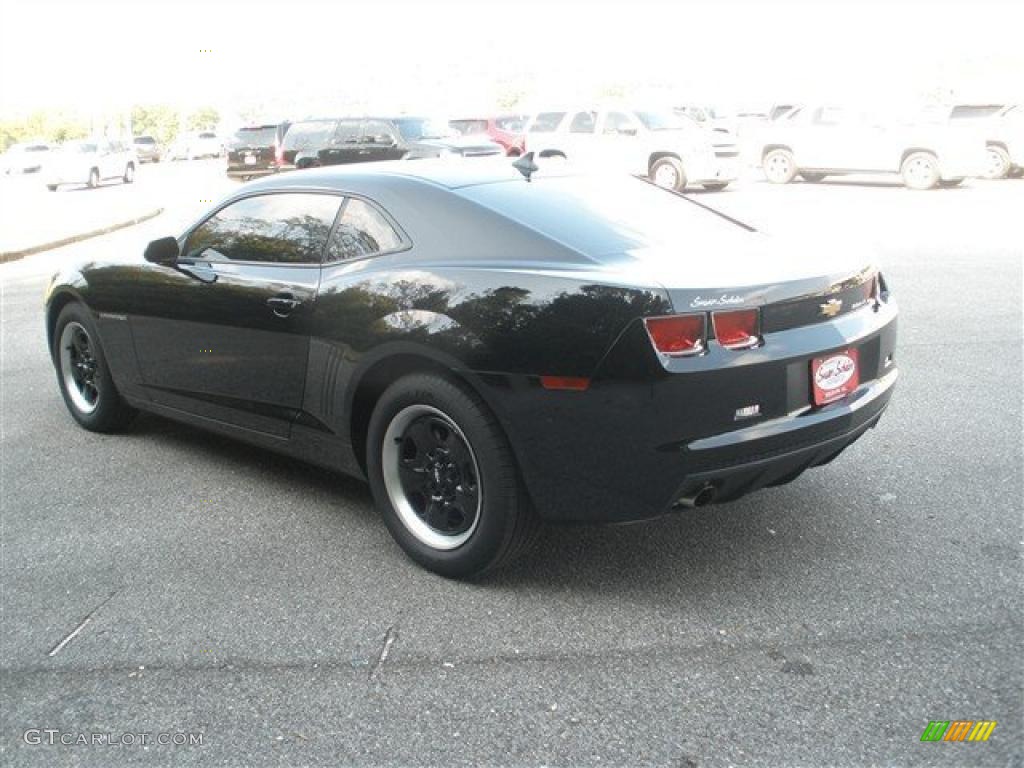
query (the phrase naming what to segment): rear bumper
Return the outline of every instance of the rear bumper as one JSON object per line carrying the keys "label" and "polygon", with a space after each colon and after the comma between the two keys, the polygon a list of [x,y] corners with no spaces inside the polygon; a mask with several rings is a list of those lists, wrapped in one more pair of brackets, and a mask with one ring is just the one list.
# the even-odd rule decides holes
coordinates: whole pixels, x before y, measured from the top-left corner
{"label": "rear bumper", "polygon": [[264,167],[236,166],[238,167],[228,167],[225,174],[230,178],[237,178],[235,179],[261,177],[276,174],[279,168],[275,167],[268,168]]}
{"label": "rear bumper", "polygon": [[866,383],[844,400],[818,411],[768,422],[754,427],[692,442],[686,448],[690,455],[691,472],[680,483],[665,511],[687,506],[680,500],[694,498],[703,489],[711,489],[710,499],[716,502],[730,501],[762,488],[788,483],[810,468],[828,463],[878,422],[892,395],[898,372],[894,369],[880,379]]}
{"label": "rear bumper", "polygon": [[[897,377],[894,354],[897,330],[897,308],[890,302],[878,311],[858,310],[826,323],[767,334],[764,347],[739,353],[712,348],[707,355],[685,361],[668,373],[654,360],[654,369],[638,367],[634,361],[651,346],[641,326],[625,331],[593,376],[588,390],[581,392],[550,392],[528,382],[508,381],[481,388],[509,436],[526,485],[538,513],[548,521],[625,523],[657,517],[679,508],[680,499],[711,485],[715,502],[728,501],[764,487],[789,482],[806,469],[828,462],[878,422],[892,395]],[[810,359],[851,347],[859,351],[861,385],[841,401],[822,407],[811,406]],[[737,411],[757,403],[761,415],[746,423],[733,418]]]}

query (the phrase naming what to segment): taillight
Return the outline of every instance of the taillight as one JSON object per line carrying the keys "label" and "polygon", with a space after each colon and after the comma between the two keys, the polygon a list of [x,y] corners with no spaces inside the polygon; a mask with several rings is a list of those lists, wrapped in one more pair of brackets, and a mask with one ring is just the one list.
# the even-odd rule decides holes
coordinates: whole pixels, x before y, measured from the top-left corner
{"label": "taillight", "polygon": [[756,309],[742,310],[712,313],[712,321],[716,338],[721,345],[728,349],[746,349],[759,345],[759,314]]}
{"label": "taillight", "polygon": [[699,354],[704,350],[705,324],[705,314],[693,314],[645,318],[644,321],[647,332],[657,352],[671,356],[689,356]]}

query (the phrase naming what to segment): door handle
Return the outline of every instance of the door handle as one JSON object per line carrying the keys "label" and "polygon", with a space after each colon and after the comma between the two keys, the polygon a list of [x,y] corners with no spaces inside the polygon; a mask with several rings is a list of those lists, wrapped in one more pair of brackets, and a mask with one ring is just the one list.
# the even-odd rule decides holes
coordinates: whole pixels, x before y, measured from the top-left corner
{"label": "door handle", "polygon": [[295,298],[292,294],[286,293],[282,293],[268,299],[266,303],[272,310],[275,316],[282,317],[287,317],[301,302]]}

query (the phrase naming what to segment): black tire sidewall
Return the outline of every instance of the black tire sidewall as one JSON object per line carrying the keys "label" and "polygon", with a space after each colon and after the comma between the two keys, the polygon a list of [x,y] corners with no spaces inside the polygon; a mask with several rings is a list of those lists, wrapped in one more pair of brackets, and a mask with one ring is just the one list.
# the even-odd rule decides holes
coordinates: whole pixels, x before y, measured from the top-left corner
{"label": "black tire sidewall", "polygon": [[[367,443],[367,467],[370,485],[377,505],[391,534],[408,555],[426,568],[447,577],[459,578],[484,572],[499,559],[511,536],[522,501],[511,451],[494,418],[480,399],[447,378],[431,374],[413,374],[397,381],[380,398],[370,420]],[[408,530],[391,504],[384,482],[382,468],[382,448],[384,434],[395,415],[406,407],[415,404],[429,405],[443,411],[462,430],[477,460],[482,501],[477,528],[465,543],[452,550],[437,550],[426,545]]]}
{"label": "black tire sidewall", "polygon": [[[121,398],[114,383],[99,336],[96,324],[90,311],[81,303],[73,302],[64,307],[59,314],[54,330],[52,355],[61,394],[72,417],[84,428],[94,431],[109,431],[115,429],[123,424],[128,408]],[[90,413],[83,413],[76,407],[67,392],[64,380],[60,350],[61,337],[66,325],[73,321],[80,323],[89,335],[90,341],[97,364],[97,376],[99,387],[99,396],[97,407]]]}

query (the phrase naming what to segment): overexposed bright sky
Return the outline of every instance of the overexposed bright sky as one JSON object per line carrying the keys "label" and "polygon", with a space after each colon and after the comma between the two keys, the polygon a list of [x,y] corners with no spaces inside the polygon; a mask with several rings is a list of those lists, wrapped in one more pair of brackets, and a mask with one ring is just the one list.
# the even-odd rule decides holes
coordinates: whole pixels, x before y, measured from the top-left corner
{"label": "overexposed bright sky", "polygon": [[38,107],[61,107],[83,111],[121,110],[136,103],[211,104],[226,112],[259,107],[270,117],[299,117],[342,110],[457,112],[492,111],[499,96],[516,92],[533,105],[618,91],[648,101],[698,102],[727,107],[801,100],[898,101],[930,97],[962,101],[1024,101],[1024,5],[1018,0],[1000,2],[843,0],[690,2],[513,0],[494,2],[369,0],[325,2],[302,0],[110,1],[4,0],[0,25],[0,112],[7,117]]}

